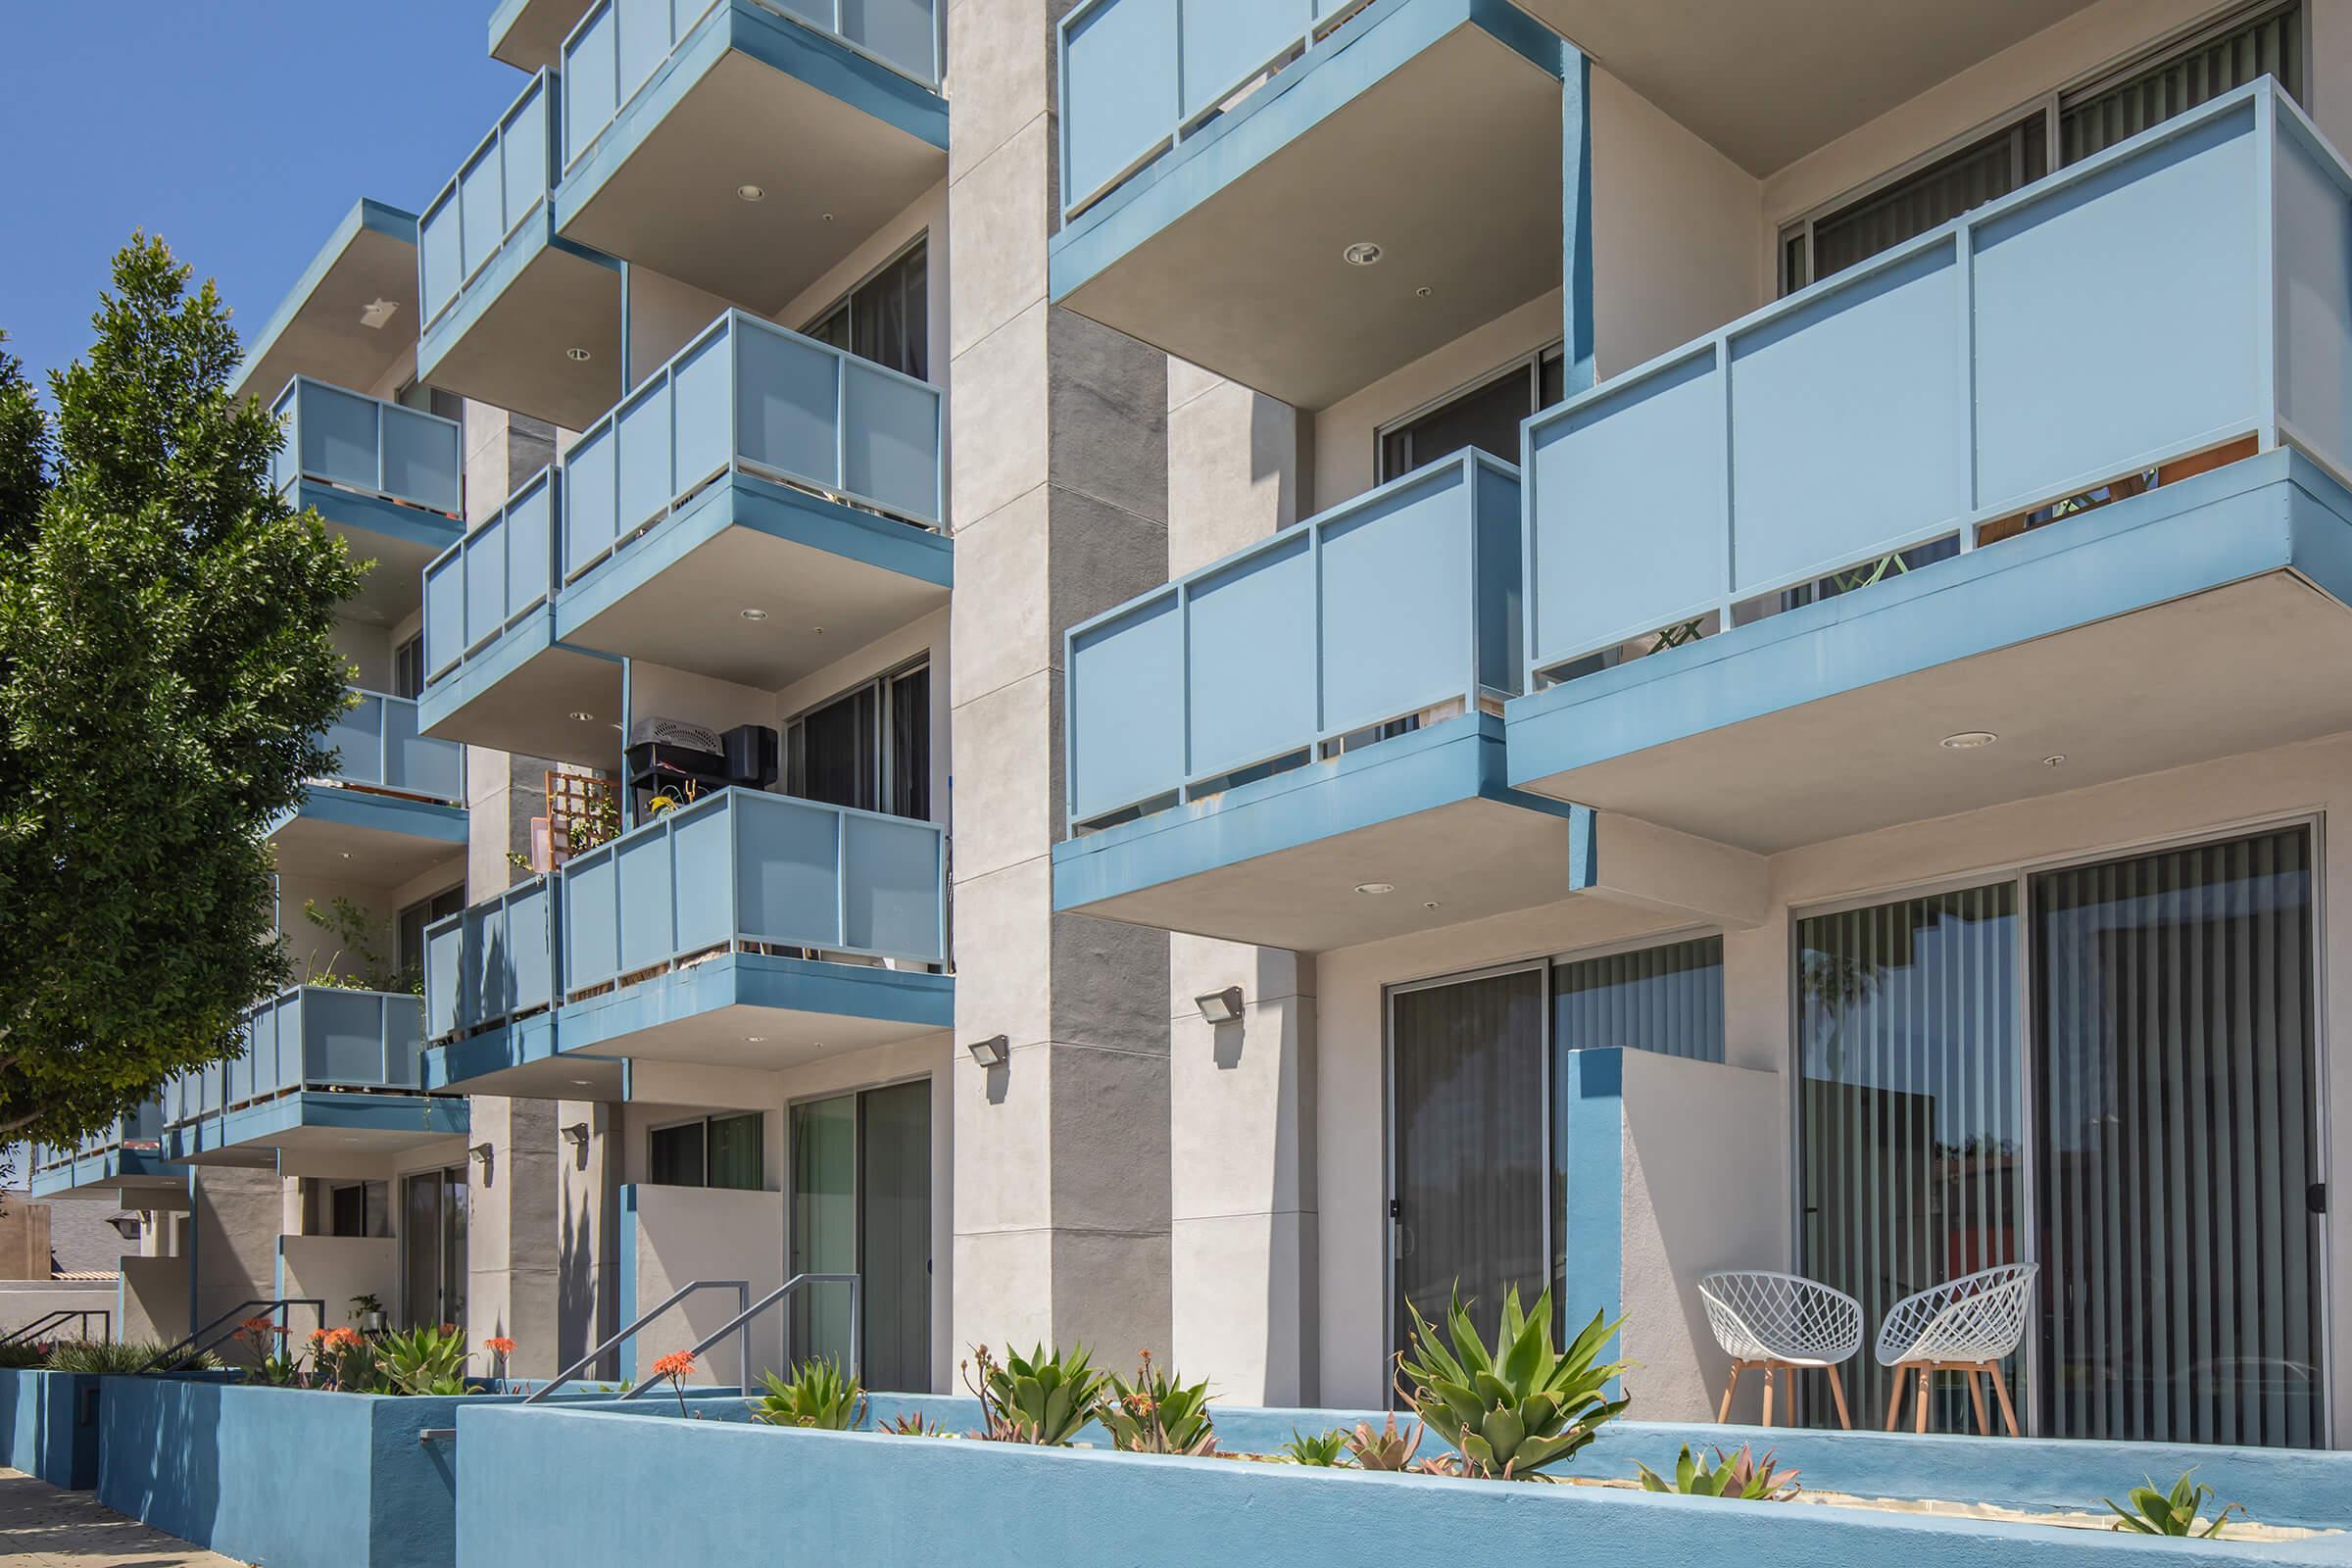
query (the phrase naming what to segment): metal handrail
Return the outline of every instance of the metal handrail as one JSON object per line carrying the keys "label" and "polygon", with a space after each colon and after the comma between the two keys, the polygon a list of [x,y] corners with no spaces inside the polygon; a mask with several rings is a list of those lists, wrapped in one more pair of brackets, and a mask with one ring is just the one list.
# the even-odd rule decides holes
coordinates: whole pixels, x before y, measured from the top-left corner
{"label": "metal handrail", "polygon": [[[688,1354],[698,1357],[733,1331],[744,1335],[744,1393],[750,1394],[749,1321],[784,1299],[803,1285],[845,1284],[850,1288],[850,1338],[848,1374],[854,1378],[860,1374],[861,1280],[856,1273],[806,1273],[797,1275],[690,1348]],[[619,1396],[621,1401],[633,1400],[657,1385],[657,1380],[638,1385]]]}
{"label": "metal handrail", "polygon": [[140,1374],[151,1372],[167,1362],[176,1366],[233,1336],[237,1329],[220,1335],[210,1342],[200,1343],[208,1334],[236,1317],[239,1330],[246,1319],[238,1317],[249,1308],[260,1307],[283,1317],[293,1306],[307,1306],[313,1309],[319,1328],[324,1328],[324,1299],[312,1298],[250,1298],[168,1347],[137,1369]]}
{"label": "metal handrail", "polygon": [[[521,1401],[525,1404],[537,1403],[644,1328],[647,1323],[693,1294],[706,1289],[734,1289],[738,1295],[739,1309],[749,1298],[749,1282],[740,1280],[696,1280],[684,1285],[536,1390]],[[748,1329],[743,1332],[741,1350],[746,1380],[750,1373],[750,1339]],[[724,1335],[724,1331],[696,1348],[695,1354]],[[734,1321],[739,1324],[750,1314],[745,1311]]]}
{"label": "metal handrail", "polygon": [[100,1342],[111,1340],[112,1312],[107,1308],[59,1308],[24,1326],[0,1337],[0,1347],[35,1341],[42,1330],[62,1324],[69,1319],[78,1320],[82,1334],[85,1340],[88,1319],[95,1315],[101,1322]]}

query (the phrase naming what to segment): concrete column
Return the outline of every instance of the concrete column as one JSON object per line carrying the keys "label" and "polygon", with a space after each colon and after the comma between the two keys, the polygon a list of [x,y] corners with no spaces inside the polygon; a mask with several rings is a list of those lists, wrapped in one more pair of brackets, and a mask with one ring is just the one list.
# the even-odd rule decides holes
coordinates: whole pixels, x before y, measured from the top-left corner
{"label": "concrete column", "polygon": [[[1312,958],[1272,949],[1179,935],[1170,944],[1171,1060],[1172,1364],[1189,1377],[1208,1377],[1226,1399],[1245,1404],[1308,1406],[1318,1400],[1315,992]],[[1169,576],[1179,577],[1307,515],[1312,423],[1287,405],[1178,360],[1169,363]],[[1238,984],[1244,994],[1244,1016],[1236,1024],[1210,1025],[1195,999]]]}
{"label": "concrete column", "polygon": [[267,1300],[276,1298],[276,1244],[283,1215],[283,1182],[274,1170],[202,1166],[192,1173],[192,1206],[189,1232],[190,1322],[170,1336],[191,1331],[249,1300]]}
{"label": "concrete column", "polygon": [[1061,634],[1068,625],[1164,580],[1166,558],[1166,368],[1159,353],[1048,304],[1047,249],[1057,212],[1053,26],[1068,0],[957,0],[948,15],[955,115],[950,169],[952,501],[959,578],[951,615],[957,1044],[1005,1035],[1010,1061],[985,1070],[958,1050],[955,1065],[953,1344],[1085,1343],[1111,1363],[1168,1344],[1169,1270],[1167,941],[1164,934],[1053,912],[1050,850],[1062,831]]}

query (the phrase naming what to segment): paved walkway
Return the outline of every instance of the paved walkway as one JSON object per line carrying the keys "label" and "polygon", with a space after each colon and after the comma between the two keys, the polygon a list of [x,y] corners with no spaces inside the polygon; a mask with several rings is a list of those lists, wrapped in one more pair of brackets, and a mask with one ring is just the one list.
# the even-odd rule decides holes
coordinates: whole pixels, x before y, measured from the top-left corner
{"label": "paved walkway", "polygon": [[0,1468],[0,1568],[240,1568],[230,1558],[192,1546],[101,1507],[90,1493],[62,1492],[21,1472]]}

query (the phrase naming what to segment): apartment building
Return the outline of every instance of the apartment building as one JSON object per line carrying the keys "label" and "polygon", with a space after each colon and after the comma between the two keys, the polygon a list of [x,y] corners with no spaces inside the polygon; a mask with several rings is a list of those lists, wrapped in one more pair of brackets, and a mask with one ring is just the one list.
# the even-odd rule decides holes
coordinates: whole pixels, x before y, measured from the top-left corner
{"label": "apartment building", "polygon": [[[1645,1415],[1711,1414],[1727,1370],[1695,1293],[1710,1268],[1791,1269],[1857,1296],[1871,1323],[1911,1291],[2009,1261],[2039,1265],[2029,1328],[2007,1369],[2025,1427],[2051,1436],[2332,1446],[2343,1399],[2340,1224],[2328,1203],[2344,869],[2326,833],[2352,760],[2341,662],[2352,604],[2352,22],[2323,0],[2026,0],[1962,8],[1478,0],[506,0],[489,24],[519,94],[417,218],[363,201],[259,339],[245,390],[293,400],[289,475],[382,561],[349,649],[380,706],[355,709],[342,787],[279,832],[289,897],[350,886],[417,931],[416,1076],[314,1086],[442,1117],[397,1148],[271,1132],[280,1255],[326,1258],[348,1182],[383,1181],[385,1298],[428,1317],[464,1269],[464,1320],[546,1373],[645,1318],[610,1368],[710,1336],[753,1299],[751,1369],[854,1347],[871,1386],[945,1391],[967,1345],[1083,1340],[1111,1360],[1146,1345],[1236,1404],[1379,1406],[1409,1305],[1554,1287],[1567,1322],[1622,1312]],[[145,1145],[137,1130],[69,1165],[82,1190],[202,1195],[230,1146]],[[422,479],[422,433],[462,457],[462,488]],[[1867,1354],[1847,1374],[1858,1415],[1893,1391]],[[1956,1385],[1930,1417],[1968,1426]]]}

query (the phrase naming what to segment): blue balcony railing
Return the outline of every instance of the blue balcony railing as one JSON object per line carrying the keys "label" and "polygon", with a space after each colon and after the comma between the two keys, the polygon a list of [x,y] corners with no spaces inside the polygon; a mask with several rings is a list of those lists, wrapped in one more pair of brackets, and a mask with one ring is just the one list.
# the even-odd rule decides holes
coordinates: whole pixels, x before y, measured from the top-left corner
{"label": "blue balcony railing", "polygon": [[2352,470],[2352,338],[2344,327],[2352,275],[2352,176],[2267,77],[2004,198],[1536,416],[1526,427],[1530,531],[1527,632],[1530,688],[1873,583],[1931,555],[1979,548],[2161,476],[2172,460],[2293,442],[2340,474]]}
{"label": "blue balcony railing", "polygon": [[541,71],[425,210],[418,227],[419,295],[424,322],[429,326],[457,301],[464,288],[529,219],[543,214],[552,185],[558,92],[553,72]]}
{"label": "blue balcony railing", "polygon": [[568,447],[563,460],[562,577],[566,583],[629,542],[719,476],[734,470],[819,490],[932,528],[944,518],[940,390],[925,383],[737,311],[717,320]]}
{"label": "blue balcony railing", "polygon": [[283,389],[270,411],[287,425],[286,441],[271,462],[271,481],[280,490],[306,479],[456,517],[463,514],[463,471],[461,428],[452,420],[298,375]]}
{"label": "blue balcony railing", "polygon": [[552,598],[555,576],[556,519],[560,490],[556,469],[543,469],[509,499],[504,508],[428,564],[423,575],[423,637],[428,680],[440,677]]}
{"label": "blue balcony railing", "polygon": [[165,1124],[163,1100],[160,1095],[88,1135],[74,1145],[33,1144],[30,1166],[35,1174],[71,1165],[76,1161],[120,1149],[152,1155],[160,1152],[160,1138]]}
{"label": "blue balcony railing", "polygon": [[424,969],[427,1039],[437,1041],[473,1032],[552,1005],[557,996],[558,877],[543,876],[530,879],[426,928]]}
{"label": "blue balcony railing", "polygon": [[355,704],[329,726],[324,743],[338,754],[335,781],[459,804],[464,798],[464,746],[420,735],[417,701],[355,688]]}
{"label": "blue balcony railing", "polygon": [[945,833],[936,823],[851,809],[779,795],[729,788],[573,858],[562,868],[562,984],[571,999],[699,955],[750,947],[784,947],[927,963],[946,962]]}
{"label": "blue balcony railing", "polygon": [[1239,782],[1237,775],[1303,760],[1395,722],[1476,710],[1519,691],[1519,484],[1515,469],[1474,449],[1402,477],[1084,623],[1067,632],[1067,810],[1074,826],[1160,808]]}
{"label": "blue balcony railing", "polygon": [[[563,45],[561,72],[563,169],[568,172],[707,15],[731,0],[600,0],[582,18]],[[938,0],[759,0],[768,10],[827,33],[880,63],[932,88],[940,83]]]}
{"label": "blue balcony railing", "polygon": [[1093,0],[1070,9],[1059,24],[1061,176],[1065,219],[1078,213],[1207,123],[1238,90],[1289,62],[1365,4],[1365,0]]}
{"label": "blue balcony railing", "polygon": [[175,1126],[298,1090],[419,1090],[423,1003],[418,996],[304,985],[295,987],[249,1011],[242,1028],[243,1054],[236,1058],[168,1080],[162,1097],[165,1123]]}

